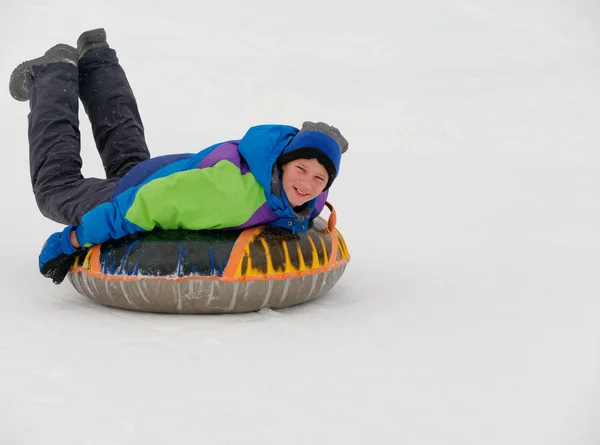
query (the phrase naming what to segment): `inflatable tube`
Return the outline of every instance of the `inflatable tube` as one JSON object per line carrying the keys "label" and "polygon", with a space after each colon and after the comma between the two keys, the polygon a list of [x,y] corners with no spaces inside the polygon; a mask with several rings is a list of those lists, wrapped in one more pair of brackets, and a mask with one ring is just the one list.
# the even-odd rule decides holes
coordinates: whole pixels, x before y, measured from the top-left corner
{"label": "inflatable tube", "polygon": [[76,259],[68,274],[68,279],[79,293],[102,305],[138,311],[166,313],[231,313],[255,311],[264,308],[281,308],[299,304],[315,299],[330,290],[341,277],[350,258],[344,239],[335,227],[335,213],[333,209],[329,222],[317,217],[306,234],[292,234],[280,228],[269,226],[253,227],[245,230],[225,231],[157,231],[137,234],[93,246]]}

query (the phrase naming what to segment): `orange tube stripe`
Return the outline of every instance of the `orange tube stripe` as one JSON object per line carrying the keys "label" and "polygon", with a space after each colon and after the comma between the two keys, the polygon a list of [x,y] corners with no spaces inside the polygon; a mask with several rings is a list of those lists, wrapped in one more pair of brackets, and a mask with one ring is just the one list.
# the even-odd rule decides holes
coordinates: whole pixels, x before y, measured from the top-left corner
{"label": "orange tube stripe", "polygon": [[330,258],[329,263],[332,267],[336,265],[338,261],[337,257],[338,253],[338,243],[337,232],[338,231],[334,230],[331,233],[331,254]]}
{"label": "orange tube stripe", "polygon": [[97,244],[92,247],[92,254],[90,260],[91,266],[91,270],[94,271],[101,272],[100,257],[100,255],[101,245]]}
{"label": "orange tube stripe", "polygon": [[327,222],[327,224],[329,231],[333,232],[335,228],[337,221],[337,215],[335,209],[332,204],[327,201],[326,201],[325,205],[329,208],[330,212],[330,216]]}
{"label": "orange tube stripe", "polygon": [[228,260],[227,265],[224,270],[223,277],[225,279],[233,278],[236,274],[239,266],[243,258],[248,245],[255,235],[260,229],[260,227],[251,227],[246,229],[240,234],[235,243],[230,256]]}

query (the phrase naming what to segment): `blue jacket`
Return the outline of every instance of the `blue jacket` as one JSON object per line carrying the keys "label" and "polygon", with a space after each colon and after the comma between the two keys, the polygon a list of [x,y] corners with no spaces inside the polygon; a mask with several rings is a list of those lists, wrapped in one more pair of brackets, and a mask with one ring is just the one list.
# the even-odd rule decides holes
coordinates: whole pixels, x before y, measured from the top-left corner
{"label": "blue jacket", "polygon": [[111,238],[118,239],[130,233],[160,229],[168,230],[185,229],[190,230],[244,228],[249,226],[271,224],[296,232],[306,232],[308,225],[323,209],[327,196],[327,191],[306,204],[297,212],[291,207],[283,191],[276,162],[283,150],[300,130],[294,127],[285,125],[259,125],[249,129],[242,139],[215,144],[195,154],[181,154],[161,156],[142,162],[129,171],[119,182],[110,201],[100,205],[83,215],[82,225],[77,228],[77,236],[80,244],[85,246],[101,243]]}

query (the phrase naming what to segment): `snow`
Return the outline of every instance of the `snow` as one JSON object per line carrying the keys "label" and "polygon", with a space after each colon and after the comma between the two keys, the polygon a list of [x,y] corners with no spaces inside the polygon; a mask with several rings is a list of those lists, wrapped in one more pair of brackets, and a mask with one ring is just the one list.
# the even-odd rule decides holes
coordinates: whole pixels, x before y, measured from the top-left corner
{"label": "snow", "polygon": [[[307,1],[292,5],[272,0],[213,2],[172,1],[167,4],[136,1],[75,2],[3,2],[0,14],[0,63],[6,82],[14,66],[59,42],[74,43],[83,30],[104,26],[134,88],[146,128],[148,145],[154,154],[196,151],[217,141],[241,137],[249,126],[267,122],[300,125],[303,120],[323,120],[338,127],[351,143],[330,196],[352,257],[344,276],[328,295],[307,304],[282,310],[223,316],[184,316],[135,313],[99,306],[79,295],[67,282],[57,287],[37,271],[37,256],[45,238],[61,227],[41,216],[34,201],[28,175],[26,104],[15,102],[5,90],[2,108],[4,169],[0,179],[3,192],[0,309],[0,443],[8,445],[242,444],[327,444],[400,443],[408,445],[455,444],[596,444],[600,438],[597,421],[600,410],[600,282],[600,205],[600,125],[600,6],[593,0],[450,0],[344,2],[340,0]],[[103,175],[84,112],[80,112],[85,175]]]}

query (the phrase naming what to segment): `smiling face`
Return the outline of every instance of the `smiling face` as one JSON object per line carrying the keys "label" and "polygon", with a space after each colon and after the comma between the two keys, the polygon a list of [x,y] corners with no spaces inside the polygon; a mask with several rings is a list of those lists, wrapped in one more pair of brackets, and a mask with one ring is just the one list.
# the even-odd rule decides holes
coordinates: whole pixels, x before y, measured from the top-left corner
{"label": "smiling face", "polygon": [[301,158],[290,161],[282,166],[282,178],[283,188],[290,204],[294,207],[300,206],[316,197],[323,191],[327,184],[329,176],[324,166],[315,159],[306,159]]}

